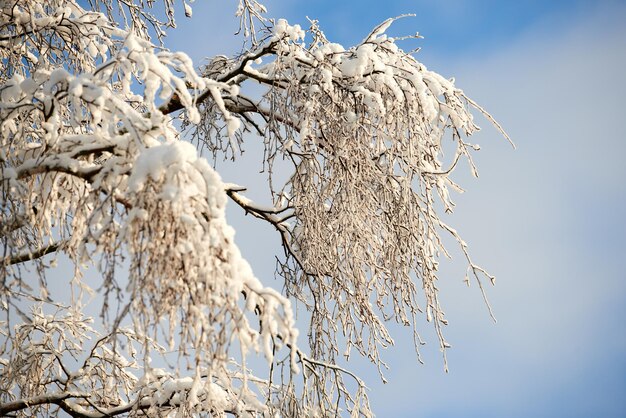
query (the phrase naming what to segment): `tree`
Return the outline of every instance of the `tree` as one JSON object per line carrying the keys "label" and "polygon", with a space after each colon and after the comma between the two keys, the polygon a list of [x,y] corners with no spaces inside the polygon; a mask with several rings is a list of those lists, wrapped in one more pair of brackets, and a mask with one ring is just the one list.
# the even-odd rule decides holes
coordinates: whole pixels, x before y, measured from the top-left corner
{"label": "tree", "polygon": [[[265,18],[265,8],[254,0],[240,0],[238,9],[244,49],[237,57],[216,56],[197,71],[187,55],[164,48],[165,28],[174,26],[174,4],[164,0],[164,23],[139,1],[94,0],[90,11],[74,0],[2,0],[0,15],[0,232],[2,251],[0,278],[0,415],[45,416],[63,411],[74,417],[223,415],[244,416],[326,416],[346,412],[371,417],[363,381],[336,362],[354,348],[379,368],[384,365],[379,349],[394,344],[385,323],[393,320],[416,329],[419,286],[423,292],[425,317],[435,326],[443,354],[448,346],[441,329],[446,323],[436,288],[439,257],[447,254],[440,234],[449,234],[459,243],[475,281],[494,278],[473,262],[460,235],[439,217],[453,208],[448,189],[460,189],[449,176],[464,157],[475,172],[470,150],[477,148],[464,139],[477,131],[470,109],[479,111],[502,131],[492,117],[445,78],[427,68],[384,33],[395,19],[387,19],[350,50],[328,41],[315,20],[308,29]],[[234,232],[224,219],[227,200],[275,228],[285,250],[276,267],[285,287],[282,293],[260,283],[234,243]],[[235,157],[253,133],[263,140],[271,206],[262,206],[244,197],[245,187],[225,183],[192,143],[214,157]],[[292,300],[311,315],[307,351],[297,337]],[[270,175],[276,161],[284,161],[291,171],[283,185]],[[251,370],[247,360],[259,353],[266,359],[267,370]],[[59,278],[53,267],[58,262],[72,265],[72,275]],[[101,311],[90,315],[88,302],[93,292],[99,296]],[[71,289],[63,296],[51,290],[51,280]],[[455,150],[446,164],[443,149]],[[184,13],[191,17],[191,7],[183,2]],[[98,280],[92,284],[86,276],[97,273]]]}

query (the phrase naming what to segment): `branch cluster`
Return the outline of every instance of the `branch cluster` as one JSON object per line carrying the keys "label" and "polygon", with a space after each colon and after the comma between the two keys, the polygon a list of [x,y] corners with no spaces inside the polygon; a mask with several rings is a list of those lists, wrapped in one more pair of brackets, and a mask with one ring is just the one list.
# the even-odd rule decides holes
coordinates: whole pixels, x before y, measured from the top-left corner
{"label": "branch cluster", "polygon": [[[476,174],[467,137],[476,132],[472,108],[494,120],[450,81],[428,69],[386,33],[394,18],[381,23],[360,44],[348,49],[329,41],[314,20],[308,32],[283,20],[267,21],[264,7],[255,0],[240,0],[237,12],[245,39],[245,51],[237,57],[214,56],[198,73],[187,56],[154,45],[149,36],[162,39],[166,27],[173,27],[173,1],[164,0],[165,23],[154,17],[141,1],[98,0],[90,12],[74,1],[5,1],[0,12],[0,289],[0,414],[46,415],[60,410],[77,417],[190,415],[204,413],[214,416],[335,416],[347,411],[354,416],[371,416],[364,382],[337,362],[355,349],[383,371],[382,349],[394,343],[386,325],[390,320],[412,327],[418,348],[416,317],[422,312],[434,325],[442,351],[449,347],[441,328],[446,322],[437,287],[440,257],[449,255],[443,243],[445,233],[457,241],[479,286],[488,273],[472,261],[462,238],[440,216],[454,208],[449,191],[459,189],[450,176],[463,158]],[[256,218],[273,225],[285,251],[277,266],[287,295],[262,285],[240,253],[224,214],[228,198]],[[186,139],[190,137],[214,155],[237,156],[250,131],[262,137],[272,206],[262,206],[244,197],[245,187],[227,184]],[[299,348],[290,296],[310,312],[309,355]],[[102,302],[99,324],[85,313],[92,290],[85,275],[97,270],[97,290]],[[259,355],[267,361],[269,371],[262,376],[248,369],[247,358]],[[69,260],[74,272],[66,278],[54,277],[53,262]],[[282,182],[272,177],[275,162],[284,160],[291,170]],[[70,287],[68,300],[57,299],[49,279]],[[114,23],[115,10],[123,13],[124,29]],[[183,1],[186,16],[192,8]]]}

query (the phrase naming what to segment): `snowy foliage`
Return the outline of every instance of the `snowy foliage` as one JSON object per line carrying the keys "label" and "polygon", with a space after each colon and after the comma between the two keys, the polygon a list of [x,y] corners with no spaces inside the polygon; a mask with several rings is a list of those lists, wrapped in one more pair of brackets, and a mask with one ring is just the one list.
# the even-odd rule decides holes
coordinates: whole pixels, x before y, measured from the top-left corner
{"label": "snowy foliage", "polygon": [[[426,68],[385,33],[393,18],[374,29],[361,43],[349,49],[328,41],[314,20],[306,31],[283,20],[267,21],[265,7],[253,0],[240,0],[237,11],[246,52],[232,58],[217,56],[198,71],[187,56],[160,47],[167,26],[173,26],[174,4],[164,0],[166,22],[160,22],[142,2],[97,1],[92,11],[71,0],[1,1],[0,20],[0,318],[0,413],[44,417],[61,409],[73,416],[93,417],[122,415],[177,416],[324,416],[347,412],[354,416],[370,416],[364,381],[336,364],[340,353],[349,358],[352,347],[380,368],[384,363],[379,349],[394,343],[384,323],[391,320],[414,327],[420,311],[434,324],[442,351],[448,346],[441,329],[446,322],[436,287],[439,255],[448,255],[440,234],[449,234],[458,241],[474,279],[493,278],[471,260],[464,241],[439,215],[453,209],[449,189],[460,189],[449,177],[462,157],[471,162],[472,145],[463,139],[477,131],[470,108],[492,118],[448,80]],[[271,168],[277,160],[290,162],[293,171],[279,188],[268,178],[274,207],[259,206],[242,195],[246,188],[226,183],[186,138],[215,154],[235,155],[250,130],[262,137],[266,148],[262,160]],[[276,270],[284,280],[285,295],[260,283],[234,243],[234,231],[225,220],[225,206],[229,199],[252,215],[275,226],[285,251]],[[292,301],[310,311],[309,350],[303,350],[295,324]],[[245,359],[256,354],[265,357],[269,370],[250,370]],[[48,282],[68,287],[67,300],[57,299]],[[71,264],[71,277],[58,277],[55,262]],[[101,304],[99,314],[87,313],[95,292]],[[446,166],[443,148],[454,150]],[[182,10],[190,18],[192,7],[183,1]],[[426,306],[418,302],[421,287]]]}

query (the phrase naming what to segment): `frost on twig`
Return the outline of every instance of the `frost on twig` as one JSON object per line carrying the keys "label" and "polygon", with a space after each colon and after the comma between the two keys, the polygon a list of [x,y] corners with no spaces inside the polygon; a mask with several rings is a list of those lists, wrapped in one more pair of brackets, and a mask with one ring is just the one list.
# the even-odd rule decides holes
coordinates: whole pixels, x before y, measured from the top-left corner
{"label": "frost on twig", "polygon": [[[267,409],[256,391],[244,400],[250,371],[230,363],[235,349],[242,363],[249,354],[260,353],[271,364],[275,355],[288,356],[287,366],[297,372],[296,331],[289,301],[273,289],[267,288],[255,277],[234,243],[234,230],[225,221],[226,190],[219,176],[191,145],[179,140],[178,131],[160,105],[175,100],[191,122],[199,120],[196,97],[207,90],[232,132],[238,124],[221,101],[227,85],[198,75],[187,55],[158,49],[141,34],[121,30],[99,13],[84,11],[75,3],[27,1],[1,11],[0,40],[6,51],[0,88],[0,191],[2,252],[0,276],[3,339],[0,348],[0,411],[11,412],[31,405],[35,414],[47,415],[60,408],[75,416],[133,414],[147,410],[150,415],[212,411],[220,414],[252,408],[256,412]],[[97,290],[103,295],[102,324],[98,327],[87,326],[93,319],[81,316],[91,290],[84,277],[87,266],[96,266],[102,276]],[[50,273],[46,253],[73,263],[73,275],[62,279]],[[160,384],[153,383],[155,363],[168,361],[173,350],[180,361]],[[70,311],[54,302],[54,288],[70,285]],[[37,280],[31,281],[27,263],[32,260]],[[15,317],[24,319],[14,330]]]}
{"label": "frost on twig", "polygon": [[[474,108],[501,129],[491,116],[448,81],[403,51],[387,32],[395,19],[385,20],[352,49],[330,42],[313,19],[310,29],[264,18],[265,8],[256,1],[240,0],[236,13],[246,40],[243,53],[235,57],[216,56],[197,72],[188,56],[154,45],[150,37],[162,38],[165,28],[174,26],[172,1],[164,1],[165,21],[159,21],[141,1],[95,0],[91,11],[71,0],[4,2],[0,13],[0,286],[0,414],[49,415],[62,411],[77,417],[207,415],[216,416],[371,416],[365,382],[338,363],[354,349],[372,361],[381,372],[386,367],[380,350],[394,343],[386,324],[392,320],[412,327],[417,347],[420,343],[415,317],[423,311],[436,330],[442,352],[449,346],[441,329],[446,323],[437,288],[440,256],[448,256],[442,237],[445,233],[457,241],[484,296],[481,277],[494,278],[472,260],[461,236],[440,217],[454,208],[449,190],[460,190],[450,176],[463,158],[476,174],[467,137],[478,131],[470,112]],[[242,257],[224,214],[228,199],[255,218],[273,226],[285,251],[277,267],[286,295],[262,284]],[[235,158],[249,138],[245,132],[257,133],[264,145],[263,164],[269,174],[268,194],[274,206],[261,205],[245,197],[246,188],[226,183],[186,138],[214,154]],[[310,311],[309,351],[299,346],[290,296]],[[271,176],[277,162],[292,169],[283,179]],[[100,316],[88,315],[92,294],[98,294]],[[62,278],[52,267],[58,261],[72,265]],[[252,368],[249,358],[264,359],[267,369]],[[192,7],[183,1],[183,11],[190,17]],[[112,18],[121,10],[121,27]],[[64,298],[58,295],[59,286],[68,289]]]}
{"label": "frost on twig", "polygon": [[[242,115],[255,114],[263,127],[266,161],[271,166],[277,157],[293,162],[293,174],[275,195],[277,200],[286,200],[290,209],[288,222],[278,222],[274,217],[264,216],[280,232],[286,257],[279,265],[279,273],[285,278],[287,292],[303,302],[313,315],[309,333],[313,356],[334,361],[339,352],[338,335],[345,336],[347,345],[341,353],[347,357],[354,348],[380,366],[385,367],[378,350],[394,343],[384,323],[390,319],[415,328],[415,316],[424,309],[428,321],[434,322],[442,351],[448,346],[441,329],[447,322],[440,304],[437,285],[440,255],[448,255],[440,234],[453,231],[440,219],[441,205],[446,213],[454,209],[449,190],[461,190],[450,177],[460,159],[466,157],[473,174],[477,174],[470,152],[478,147],[464,140],[478,130],[470,111],[473,107],[493,119],[450,81],[429,70],[412,55],[402,51],[386,31],[395,19],[389,19],[377,27],[358,45],[349,49],[328,41],[314,20],[310,31],[313,40],[307,43],[303,29],[279,20],[262,45],[221,69],[220,76],[239,82],[249,79],[268,88],[260,99],[238,97],[231,100],[231,107]],[[455,231],[452,235],[462,248],[478,281],[484,272],[469,259],[465,244]],[[426,302],[422,308],[418,302],[419,287]],[[452,158],[443,159],[444,151],[451,152]]]}

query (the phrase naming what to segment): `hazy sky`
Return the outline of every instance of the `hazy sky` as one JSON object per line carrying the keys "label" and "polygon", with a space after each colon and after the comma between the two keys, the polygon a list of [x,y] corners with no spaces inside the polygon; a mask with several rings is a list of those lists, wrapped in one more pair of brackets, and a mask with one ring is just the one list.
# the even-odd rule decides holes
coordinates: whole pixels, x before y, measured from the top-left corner
{"label": "hazy sky", "polygon": [[[428,67],[457,80],[457,85],[490,111],[512,136],[518,148],[515,152],[484,119],[477,119],[484,128],[473,140],[483,147],[476,155],[481,177],[476,181],[460,169],[456,178],[467,190],[456,198],[457,211],[446,220],[462,233],[476,261],[498,276],[497,285],[487,291],[499,323],[491,322],[475,286],[469,289],[463,285],[464,265],[457,251],[453,261],[444,263],[440,284],[444,308],[451,323],[446,332],[453,347],[449,352],[450,373],[445,374],[435,338],[425,319],[419,324],[428,343],[421,352],[426,365],[416,364],[409,331],[393,327],[397,345],[384,355],[390,366],[387,385],[380,383],[374,368],[359,360],[351,366],[369,383],[372,404],[379,417],[626,417],[626,219],[626,137],[624,125],[626,121],[626,3],[606,1],[482,0],[308,1],[265,1],[270,16],[287,18],[292,23],[306,24],[305,15],[319,20],[328,38],[347,47],[365,37],[371,28],[388,17],[413,12],[418,16],[400,21],[390,31],[396,35],[418,32],[425,36],[418,58]],[[236,51],[241,40],[231,35],[236,28],[235,2],[200,0],[194,3],[194,19],[181,21],[166,45],[187,52],[198,62],[205,56]],[[273,279],[274,255],[279,240],[271,229],[243,217],[232,204],[229,217],[238,232],[237,241],[259,277],[280,289],[280,282]],[[253,175],[261,166],[251,143],[243,168],[222,170],[224,179],[258,187],[262,178]]]}

